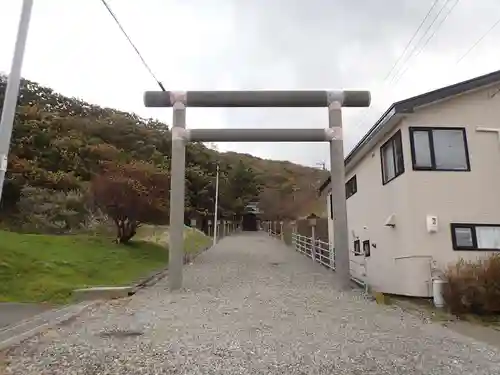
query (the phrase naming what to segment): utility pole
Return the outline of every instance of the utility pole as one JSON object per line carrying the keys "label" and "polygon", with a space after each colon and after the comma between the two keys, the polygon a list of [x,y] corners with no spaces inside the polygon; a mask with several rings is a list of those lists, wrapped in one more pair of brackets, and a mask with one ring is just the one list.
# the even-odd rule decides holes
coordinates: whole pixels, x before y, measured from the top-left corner
{"label": "utility pole", "polygon": [[15,115],[21,77],[21,71],[28,32],[33,2],[33,0],[24,0],[23,2],[14,51],[10,73],[8,77],[0,123],[0,202],[2,195],[4,182],[7,169],[9,148]]}
{"label": "utility pole", "polygon": [[316,163],[316,165],[321,166],[321,167],[322,170],[326,170],[326,164],[323,160],[323,162],[320,162]]}
{"label": "utility pole", "polygon": [[218,205],[219,185],[219,166],[217,163],[216,170],[216,182],[215,197],[214,218],[214,225],[213,242],[213,246],[215,246],[217,242],[218,221]]}
{"label": "utility pole", "polygon": [[294,185],[292,188],[292,199],[295,203],[296,195],[295,193],[299,190],[301,189],[299,188],[298,187]]}

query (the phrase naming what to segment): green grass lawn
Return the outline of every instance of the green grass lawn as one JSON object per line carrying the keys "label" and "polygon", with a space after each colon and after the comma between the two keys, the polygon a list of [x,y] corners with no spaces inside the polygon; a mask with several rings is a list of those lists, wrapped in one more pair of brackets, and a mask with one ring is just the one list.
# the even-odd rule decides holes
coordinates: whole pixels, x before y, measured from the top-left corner
{"label": "green grass lawn", "polygon": [[[139,235],[138,240],[128,245],[113,244],[112,239],[95,236],[76,235],[60,236],[25,234],[4,231],[0,231],[0,302],[43,302],[64,303],[70,301],[72,290],[90,286],[115,285],[127,285],[165,266],[168,261],[168,253],[163,242],[154,241]],[[208,240],[202,233],[188,234],[186,241],[186,251],[192,251],[200,248]]]}
{"label": "green grass lawn", "polygon": [[[185,247],[185,252],[195,252],[208,246],[212,243],[212,238],[207,236],[202,232],[198,230],[187,227],[186,226],[184,231]],[[138,233],[139,238],[164,246],[168,241],[168,236],[169,234],[167,226],[156,226],[144,225],[139,228]]]}

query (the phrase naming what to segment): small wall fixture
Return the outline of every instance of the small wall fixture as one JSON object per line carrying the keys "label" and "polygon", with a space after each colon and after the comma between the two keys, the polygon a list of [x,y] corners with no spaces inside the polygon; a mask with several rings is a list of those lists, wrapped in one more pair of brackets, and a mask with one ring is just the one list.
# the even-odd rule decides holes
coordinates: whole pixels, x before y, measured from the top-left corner
{"label": "small wall fixture", "polygon": [[492,128],[480,127],[476,127],[476,132],[485,132],[496,133],[497,135],[498,141],[500,145],[500,129],[498,128]]}
{"label": "small wall fixture", "polygon": [[313,227],[316,226],[317,222],[318,217],[319,218],[316,214],[312,213],[307,218],[309,225]]}
{"label": "small wall fixture", "polygon": [[385,223],[384,222],[384,226],[390,227],[391,228],[395,228],[396,226],[395,214],[391,214],[387,219]]}
{"label": "small wall fixture", "polygon": [[427,215],[426,220],[427,231],[430,233],[436,233],[438,230],[438,217],[434,215]]}

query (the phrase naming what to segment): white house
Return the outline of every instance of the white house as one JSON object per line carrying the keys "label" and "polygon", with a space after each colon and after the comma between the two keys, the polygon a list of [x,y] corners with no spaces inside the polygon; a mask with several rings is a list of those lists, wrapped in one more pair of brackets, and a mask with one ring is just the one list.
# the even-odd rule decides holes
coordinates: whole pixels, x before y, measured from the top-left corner
{"label": "white house", "polygon": [[[354,276],[363,280],[381,292],[412,296],[431,297],[434,270],[443,270],[460,259],[470,260],[485,256],[500,249],[500,70],[489,74],[394,103],[383,115],[350,153],[345,160],[348,221],[351,250],[351,271]],[[327,198],[330,242],[333,243],[333,218],[328,180],[320,187],[320,193]]]}

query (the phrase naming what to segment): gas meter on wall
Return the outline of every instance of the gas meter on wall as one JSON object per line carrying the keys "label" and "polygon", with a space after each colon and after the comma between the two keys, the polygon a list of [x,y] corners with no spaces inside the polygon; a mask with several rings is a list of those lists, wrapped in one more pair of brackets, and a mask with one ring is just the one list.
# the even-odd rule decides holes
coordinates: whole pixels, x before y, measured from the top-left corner
{"label": "gas meter on wall", "polygon": [[438,220],[437,216],[431,215],[427,215],[426,222],[427,227],[427,231],[430,233],[434,233],[438,231]]}

